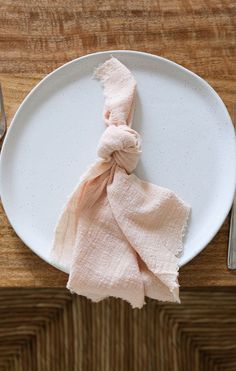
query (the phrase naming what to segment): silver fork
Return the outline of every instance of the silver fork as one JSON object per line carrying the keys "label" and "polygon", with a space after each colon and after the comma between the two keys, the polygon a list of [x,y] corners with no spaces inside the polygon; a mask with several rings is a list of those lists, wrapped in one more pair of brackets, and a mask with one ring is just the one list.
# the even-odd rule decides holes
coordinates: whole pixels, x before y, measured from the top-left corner
{"label": "silver fork", "polygon": [[1,85],[0,83],[0,142],[2,145],[2,141],[6,132],[7,128],[6,121],[6,117],[4,108],[3,95]]}

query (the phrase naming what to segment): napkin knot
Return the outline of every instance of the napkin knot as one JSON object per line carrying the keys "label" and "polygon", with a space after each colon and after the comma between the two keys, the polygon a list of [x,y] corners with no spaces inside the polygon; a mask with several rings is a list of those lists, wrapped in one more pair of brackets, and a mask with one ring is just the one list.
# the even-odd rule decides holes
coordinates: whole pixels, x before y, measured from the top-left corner
{"label": "napkin knot", "polygon": [[[86,296],[94,301],[99,301],[109,296],[120,297],[130,302],[133,307],[141,308],[145,302],[145,296],[164,301],[179,301],[178,269],[179,255],[183,248],[182,238],[189,214],[189,207],[172,191],[138,179],[134,174],[130,175],[137,165],[141,151],[139,134],[131,128],[134,108],[136,83],[133,75],[122,63],[112,57],[100,66],[95,73],[95,77],[99,79],[103,86],[105,99],[104,108],[104,120],[107,127],[100,139],[98,146],[98,155],[100,159],[88,169],[81,179],[80,183],[69,199],[61,215],[56,228],[51,256],[54,264],[70,272],[69,280],[66,286],[73,292]],[[129,59],[125,54],[122,58]]]}
{"label": "napkin knot", "polygon": [[131,173],[136,167],[138,162],[141,151],[140,136],[137,132],[126,125],[109,125],[104,132],[100,139],[97,150],[98,156],[107,161],[114,160],[117,164],[117,165],[126,170],[127,173]]}

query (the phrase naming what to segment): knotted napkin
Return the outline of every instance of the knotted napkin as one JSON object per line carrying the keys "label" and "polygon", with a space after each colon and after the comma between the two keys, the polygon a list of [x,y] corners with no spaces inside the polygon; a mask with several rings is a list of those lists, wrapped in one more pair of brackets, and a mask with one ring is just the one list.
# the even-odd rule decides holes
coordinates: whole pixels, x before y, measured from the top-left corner
{"label": "knotted napkin", "polygon": [[100,159],[84,174],[79,185],[72,194],[61,215],[55,231],[53,247],[51,253],[52,262],[65,270],[69,271],[69,278],[67,288],[76,293],[87,297],[95,301],[99,301],[109,296],[118,297],[128,301],[134,307],[141,308],[145,302],[145,296],[164,301],[179,301],[178,268],[179,255],[182,250],[182,239],[185,229],[190,209],[173,191],[157,186],[141,180],[132,173],[136,167],[141,152],[140,145],[140,136],[135,130],[131,129],[136,83],[132,73],[120,62],[113,57],[108,60],[95,71],[95,76],[102,82],[105,97],[104,118],[106,129],[100,140],[97,153]]}

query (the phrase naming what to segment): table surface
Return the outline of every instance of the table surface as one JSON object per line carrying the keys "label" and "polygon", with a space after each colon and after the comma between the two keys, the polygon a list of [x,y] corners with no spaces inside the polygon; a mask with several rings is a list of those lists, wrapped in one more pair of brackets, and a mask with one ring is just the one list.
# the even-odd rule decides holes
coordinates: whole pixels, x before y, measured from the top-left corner
{"label": "table surface", "polygon": [[[236,74],[236,4],[234,0],[200,0],[196,1],[174,0],[123,0],[100,1],[58,0],[51,1],[45,0],[20,0],[16,2],[9,0],[1,0],[0,23],[0,79],[4,94],[8,124],[20,103],[33,86],[49,72],[68,61],[88,53],[104,50],[129,49],[144,51],[168,58],[182,65],[198,74],[209,82],[222,98],[232,116],[235,102]],[[0,211],[0,287],[14,286],[25,287],[56,287],[64,286],[67,280],[67,275],[51,267],[28,249],[11,228],[1,206]],[[185,287],[236,286],[236,272],[227,270],[226,263],[229,223],[228,218],[218,234],[202,253],[180,270],[180,284]]]}

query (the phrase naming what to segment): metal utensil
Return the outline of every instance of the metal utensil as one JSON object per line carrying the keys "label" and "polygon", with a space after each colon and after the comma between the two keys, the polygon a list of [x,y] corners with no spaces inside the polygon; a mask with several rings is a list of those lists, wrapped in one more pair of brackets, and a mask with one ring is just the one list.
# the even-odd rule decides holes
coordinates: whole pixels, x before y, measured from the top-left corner
{"label": "metal utensil", "polygon": [[[236,269],[236,194],[235,194],[232,208],[231,212],[230,225],[229,237],[228,248],[228,260],[227,265],[229,269]],[[233,121],[236,125],[236,105],[234,106],[233,117]]]}
{"label": "metal utensil", "polygon": [[230,226],[229,238],[228,249],[228,264],[227,264],[229,269],[236,269],[236,195],[235,195],[232,209],[231,213]]}
{"label": "metal utensil", "polygon": [[2,140],[6,132],[7,127],[6,122],[6,117],[4,107],[3,99],[3,95],[1,85],[0,83],[0,142],[2,142]]}

